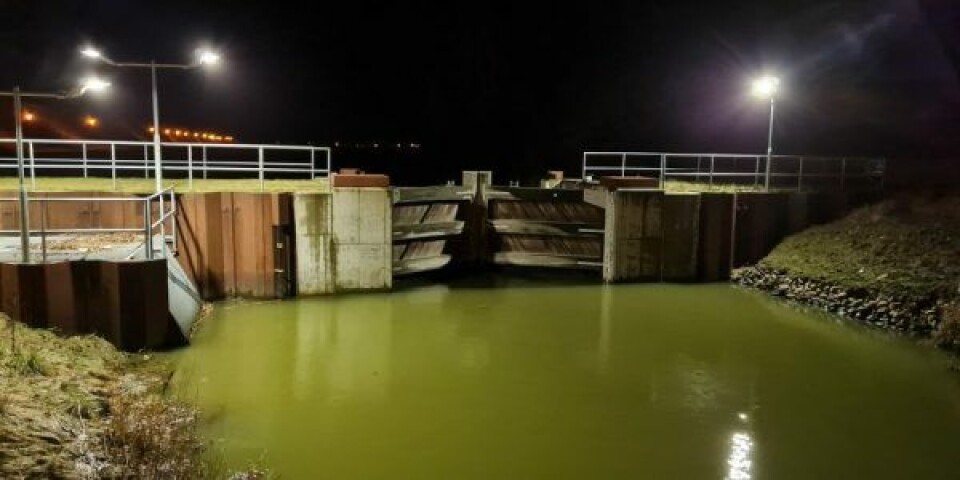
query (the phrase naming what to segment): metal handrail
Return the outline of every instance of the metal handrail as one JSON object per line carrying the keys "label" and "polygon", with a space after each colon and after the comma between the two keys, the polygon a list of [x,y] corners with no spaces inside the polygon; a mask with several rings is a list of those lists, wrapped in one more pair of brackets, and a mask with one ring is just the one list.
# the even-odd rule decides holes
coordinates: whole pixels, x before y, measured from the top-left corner
{"label": "metal handrail", "polygon": [[[682,180],[706,181],[713,186],[715,179],[737,179],[752,178],[754,186],[770,190],[772,180],[779,182],[774,188],[782,190],[804,190],[805,182],[808,187],[813,179],[836,179],[836,187],[842,190],[848,179],[865,178],[876,180],[875,187],[882,188],[886,165],[885,159],[865,157],[828,157],[797,155],[770,155],[723,153],[614,152],[610,151],[584,151],[582,158],[582,178],[586,179],[595,174],[619,173],[621,177],[639,173],[648,174],[654,172],[659,181],[659,188],[663,189],[665,181],[671,178]],[[677,162],[691,162],[696,159],[696,165],[677,166]],[[828,165],[826,171],[822,168],[811,171],[809,167]],[[780,179],[793,178],[791,182],[784,184]]]}
{"label": "metal handrail", "polygon": [[[310,179],[329,176],[332,168],[332,155],[330,147],[293,145],[236,144],[194,143],[190,142],[165,142],[161,144],[162,153],[161,170],[175,172],[187,172],[188,187],[192,188],[195,173],[205,178],[215,177],[219,173],[239,173],[254,172],[262,187],[268,176],[276,174],[298,174]],[[115,190],[118,172],[142,171],[145,178],[149,178],[153,168],[151,153],[152,142],[119,140],[23,139],[25,166],[29,173],[32,184],[36,187],[37,170],[64,170],[88,178],[91,171],[110,171]],[[309,153],[308,157],[298,160],[286,159],[275,161],[267,159],[267,154],[280,152]],[[222,158],[210,158],[213,153],[224,151],[235,153],[245,152],[256,155],[256,159]],[[17,169],[15,156],[0,157],[0,169]],[[50,147],[68,147],[67,156],[50,156]],[[91,150],[109,150],[105,158],[91,158]],[[118,147],[128,150],[132,147],[139,147],[136,154],[118,151]],[[0,144],[15,144],[15,139],[0,138]]]}
{"label": "metal handrail", "polygon": [[[42,261],[47,261],[46,242],[48,234],[71,234],[92,235],[110,233],[131,233],[142,232],[144,236],[144,258],[149,259],[157,258],[157,253],[153,246],[154,236],[158,229],[161,241],[160,258],[166,258],[170,253],[177,254],[177,211],[175,192],[171,186],[159,192],[146,196],[118,197],[29,197],[28,204],[33,202],[48,203],[54,202],[77,203],[102,202],[126,202],[141,203],[143,211],[143,227],[50,229],[46,228],[46,208],[41,210],[42,219],[40,229],[29,229],[28,236],[39,233],[41,237]],[[0,197],[0,202],[18,202],[20,198],[12,197]],[[0,230],[0,234],[19,234],[19,229]],[[153,213],[153,203],[159,203],[158,213],[155,220]],[[171,236],[167,236],[167,222],[170,222]]]}

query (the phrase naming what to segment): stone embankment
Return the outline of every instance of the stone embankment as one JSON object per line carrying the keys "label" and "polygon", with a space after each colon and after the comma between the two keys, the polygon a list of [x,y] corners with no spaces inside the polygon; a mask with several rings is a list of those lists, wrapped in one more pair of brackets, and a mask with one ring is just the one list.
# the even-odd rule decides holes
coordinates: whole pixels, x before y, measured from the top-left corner
{"label": "stone embankment", "polygon": [[929,339],[939,347],[960,351],[960,195],[924,192],[900,195],[875,205],[862,208],[835,222],[813,227],[787,238],[757,265],[739,269],[733,273],[731,281],[767,292],[773,295],[816,307],[878,327],[891,330],[921,339]]}

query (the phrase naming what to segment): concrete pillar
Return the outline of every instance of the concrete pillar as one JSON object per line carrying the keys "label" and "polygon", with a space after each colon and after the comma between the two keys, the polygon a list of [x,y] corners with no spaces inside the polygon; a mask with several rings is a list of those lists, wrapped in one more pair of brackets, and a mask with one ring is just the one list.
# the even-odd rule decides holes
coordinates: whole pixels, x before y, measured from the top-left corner
{"label": "concrete pillar", "polygon": [[334,268],[332,260],[331,244],[333,223],[332,218],[332,194],[294,194],[293,205],[295,224],[296,266],[297,295],[312,295],[332,293],[336,290],[333,278]]}
{"label": "concrete pillar", "polygon": [[331,248],[334,267],[333,279],[336,290],[379,290],[392,288],[392,205],[391,192],[388,188],[376,187],[335,187],[333,193],[332,221],[333,225]]}
{"label": "concrete pillar", "polygon": [[701,198],[698,193],[683,193],[681,194],[666,194],[663,199],[662,222],[663,226],[662,281],[694,281],[697,276],[697,260]]}
{"label": "concrete pillar", "polygon": [[662,191],[640,191],[618,190],[607,193],[605,214],[603,266],[603,277],[605,282],[633,281],[656,281],[660,279],[662,256],[662,212],[664,195]]}

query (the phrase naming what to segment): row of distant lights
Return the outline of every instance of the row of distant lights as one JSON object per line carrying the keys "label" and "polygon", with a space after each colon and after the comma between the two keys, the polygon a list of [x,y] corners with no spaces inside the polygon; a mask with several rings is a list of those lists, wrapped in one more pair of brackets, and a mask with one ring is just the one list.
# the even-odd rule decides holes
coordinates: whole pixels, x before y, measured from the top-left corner
{"label": "row of distant lights", "polygon": [[[381,148],[382,144],[378,143],[367,144],[365,143],[358,143],[354,144],[350,143],[344,143],[338,141],[334,142],[334,147],[339,148],[341,147],[346,148],[352,147],[357,148],[372,148],[376,149]],[[397,143],[393,145],[399,149],[407,146],[413,149],[417,149],[421,148],[421,144],[417,143],[413,143],[405,144],[401,143]]]}
{"label": "row of distant lights", "polygon": [[[166,128],[161,131],[163,135],[171,138],[187,140],[192,139],[219,142],[234,142],[234,137],[205,132],[192,132],[188,130]],[[151,126],[147,129],[150,134],[154,133],[154,127]]]}
{"label": "row of distant lights", "polygon": [[[83,117],[82,124],[90,128],[98,128],[100,123],[99,118],[89,115]],[[38,121],[38,115],[33,112],[29,111],[24,111],[23,113],[22,120],[25,122],[32,123]]]}

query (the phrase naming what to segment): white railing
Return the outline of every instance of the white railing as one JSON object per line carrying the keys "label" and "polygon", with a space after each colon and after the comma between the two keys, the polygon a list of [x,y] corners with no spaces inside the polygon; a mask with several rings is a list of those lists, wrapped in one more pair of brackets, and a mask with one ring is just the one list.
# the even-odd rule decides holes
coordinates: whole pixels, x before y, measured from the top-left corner
{"label": "white railing", "polygon": [[[28,197],[28,209],[30,204],[40,204],[40,228],[29,227],[27,233],[29,237],[40,235],[41,251],[41,260],[45,262],[47,258],[47,235],[78,235],[89,236],[114,233],[122,233],[143,234],[143,258],[150,259],[166,257],[177,252],[177,213],[176,200],[173,188],[169,188],[148,196],[108,197]],[[139,204],[142,212],[143,222],[136,226],[69,228],[47,228],[47,203],[80,203],[89,209],[94,202],[125,203]],[[12,235],[22,233],[19,229],[0,230],[0,235]],[[19,199],[15,197],[1,197],[0,202],[16,203]],[[154,245],[158,233],[160,241],[159,249]],[[139,251],[127,258],[133,258]]]}
{"label": "white railing", "polygon": [[[314,178],[327,177],[331,170],[331,150],[327,147],[275,145],[194,143],[163,142],[161,146],[162,169],[165,179],[167,173],[173,172],[188,180],[191,188],[194,178],[257,178],[262,182],[266,179],[281,177]],[[112,179],[115,187],[117,179],[142,174],[146,178],[152,177],[153,167],[153,142],[134,141],[32,139],[23,139],[24,171],[35,187],[37,176],[58,176],[107,177]],[[15,139],[0,139],[0,147],[4,147],[0,159],[0,172],[17,170]]]}
{"label": "white railing", "polygon": [[645,176],[659,179],[661,190],[666,180],[674,180],[699,183],[750,186],[767,190],[843,189],[853,182],[864,183],[871,188],[881,188],[887,163],[881,158],[800,156],[796,155],[774,155],[769,158],[765,155],[702,153],[624,152],[593,152],[583,152],[582,179],[588,179],[597,176]]}

